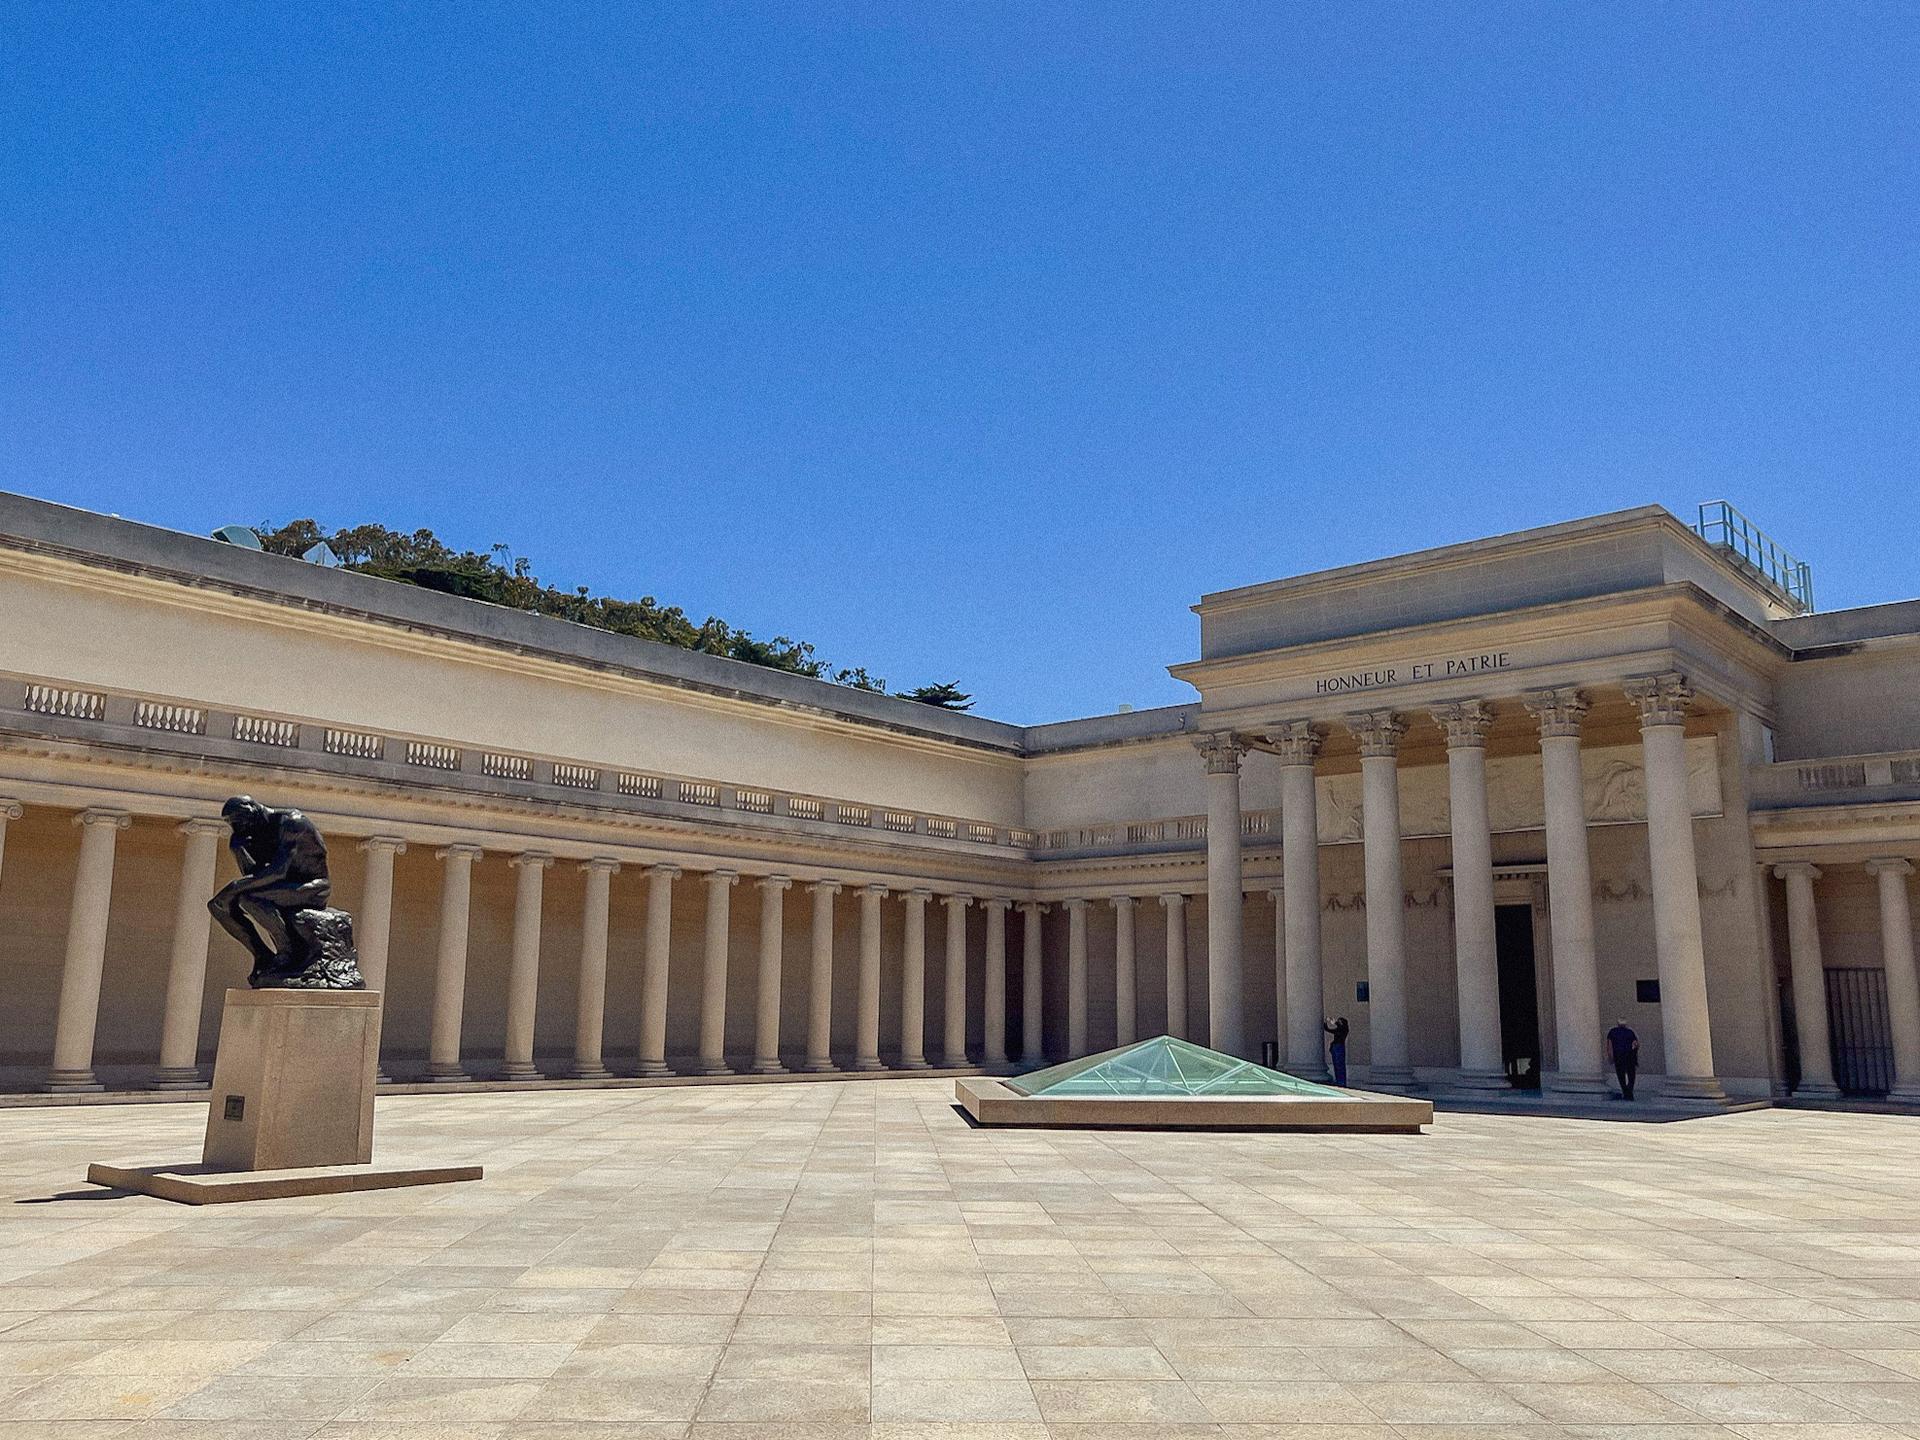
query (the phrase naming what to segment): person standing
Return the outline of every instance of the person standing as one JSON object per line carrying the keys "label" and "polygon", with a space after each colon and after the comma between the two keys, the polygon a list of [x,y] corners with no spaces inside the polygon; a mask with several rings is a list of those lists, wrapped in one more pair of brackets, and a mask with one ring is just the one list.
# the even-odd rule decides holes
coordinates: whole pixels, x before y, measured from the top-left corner
{"label": "person standing", "polygon": [[1637,1076],[1639,1043],[1637,1035],[1622,1018],[1606,1034],[1622,1096],[1627,1101],[1633,1101]]}
{"label": "person standing", "polygon": [[1331,1038],[1329,1048],[1330,1062],[1335,1085],[1344,1089],[1347,1085],[1346,1047],[1350,1029],[1348,1020],[1343,1016],[1329,1022],[1323,1016],[1323,1029]]}

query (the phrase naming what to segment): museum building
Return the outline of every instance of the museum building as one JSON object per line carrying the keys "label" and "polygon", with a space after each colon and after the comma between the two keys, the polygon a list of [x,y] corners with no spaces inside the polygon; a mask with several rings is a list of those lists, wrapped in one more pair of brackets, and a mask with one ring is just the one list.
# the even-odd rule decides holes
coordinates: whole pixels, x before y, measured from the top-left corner
{"label": "museum building", "polygon": [[1722,506],[1692,526],[1653,506],[1203,596],[1197,658],[1172,666],[1196,703],[1036,726],[1004,724],[26,498],[0,494],[0,1085],[11,1091],[190,1090],[206,1085],[225,989],[244,984],[249,957],[211,922],[204,902],[232,872],[220,804],[238,791],[307,812],[329,841],[337,904],[354,912],[362,969],[384,997],[382,1069],[396,1084],[607,1084],[1029,1066],[1164,1033],[1322,1078],[1324,1017],[1347,1016],[1357,1085],[1604,1092],[1606,1029],[1623,1018],[1640,1034],[1647,1089],[1695,1101],[1856,1093],[1920,1100],[1920,1010],[1911,922],[1920,831],[1920,601],[1817,613],[1807,572]]}

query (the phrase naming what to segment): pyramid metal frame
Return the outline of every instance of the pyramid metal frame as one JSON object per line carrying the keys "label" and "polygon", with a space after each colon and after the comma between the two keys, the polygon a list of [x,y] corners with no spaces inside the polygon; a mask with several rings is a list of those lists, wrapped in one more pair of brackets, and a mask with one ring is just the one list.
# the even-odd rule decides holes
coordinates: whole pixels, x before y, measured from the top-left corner
{"label": "pyramid metal frame", "polygon": [[1022,1097],[1053,1099],[1092,1098],[1265,1097],[1336,1101],[1352,1098],[1347,1091],[1303,1080],[1172,1036],[1163,1035],[1009,1079],[1003,1082]]}

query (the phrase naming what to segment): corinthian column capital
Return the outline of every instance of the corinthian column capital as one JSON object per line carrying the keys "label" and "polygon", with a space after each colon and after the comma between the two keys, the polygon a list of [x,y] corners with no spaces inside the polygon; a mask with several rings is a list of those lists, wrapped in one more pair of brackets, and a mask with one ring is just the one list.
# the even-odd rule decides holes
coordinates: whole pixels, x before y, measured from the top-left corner
{"label": "corinthian column capital", "polygon": [[1435,706],[1430,713],[1445,732],[1449,748],[1484,748],[1493,722],[1493,712],[1488,702],[1475,700],[1456,702]]}
{"label": "corinthian column capital", "polygon": [[1399,743],[1407,728],[1404,719],[1394,711],[1385,709],[1347,715],[1343,721],[1358,743],[1363,758],[1395,758]]}
{"label": "corinthian column capital", "polygon": [[1585,693],[1576,687],[1559,687],[1529,692],[1523,699],[1524,706],[1537,720],[1543,738],[1578,738],[1584,716],[1591,706]]}
{"label": "corinthian column capital", "polygon": [[1308,721],[1294,721],[1265,732],[1264,736],[1283,767],[1312,767],[1319,756],[1326,732],[1324,727]]}
{"label": "corinthian column capital", "polygon": [[1695,693],[1684,675],[1675,671],[1629,680],[1624,687],[1627,698],[1639,707],[1643,728],[1662,726],[1677,726],[1683,724]]}
{"label": "corinthian column capital", "polygon": [[1216,732],[1193,737],[1193,743],[1202,755],[1207,774],[1233,774],[1238,772],[1246,746],[1240,737],[1230,732]]}

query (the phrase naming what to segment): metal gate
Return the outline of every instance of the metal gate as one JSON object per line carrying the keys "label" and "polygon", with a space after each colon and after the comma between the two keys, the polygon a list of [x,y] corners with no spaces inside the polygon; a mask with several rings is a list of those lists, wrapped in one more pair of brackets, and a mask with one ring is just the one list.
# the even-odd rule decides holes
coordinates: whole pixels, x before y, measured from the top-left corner
{"label": "metal gate", "polygon": [[1848,1095],[1885,1095],[1893,1082],[1893,1061],[1885,973],[1877,967],[1856,968],[1830,968],[1825,971],[1828,1018],[1835,1084]]}

